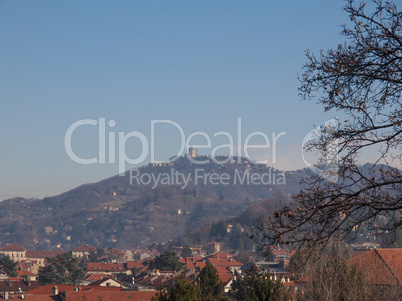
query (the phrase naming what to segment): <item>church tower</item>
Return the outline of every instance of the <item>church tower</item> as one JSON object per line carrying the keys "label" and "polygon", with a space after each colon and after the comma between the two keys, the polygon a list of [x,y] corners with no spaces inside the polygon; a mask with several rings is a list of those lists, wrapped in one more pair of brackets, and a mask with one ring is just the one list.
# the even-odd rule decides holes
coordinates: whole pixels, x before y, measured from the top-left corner
{"label": "church tower", "polygon": [[195,158],[195,151],[193,147],[191,146],[189,149],[189,156],[193,158]]}

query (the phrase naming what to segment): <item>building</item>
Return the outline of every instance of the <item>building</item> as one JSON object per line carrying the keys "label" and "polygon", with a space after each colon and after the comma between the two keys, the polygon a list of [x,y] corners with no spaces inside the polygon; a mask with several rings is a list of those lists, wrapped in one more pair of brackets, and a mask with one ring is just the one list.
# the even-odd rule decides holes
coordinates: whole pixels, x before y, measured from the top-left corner
{"label": "building", "polygon": [[13,295],[17,294],[21,294],[25,292],[39,287],[40,285],[38,281],[25,281],[18,277],[19,278],[14,278],[10,277],[10,278],[2,280],[0,280],[0,295],[3,299],[7,296],[11,299]]}
{"label": "building", "polygon": [[0,253],[6,255],[8,255],[12,260],[17,261],[21,261],[21,260],[26,258],[26,249],[25,249],[22,247],[15,244],[11,244],[7,246],[1,249],[0,248]]}
{"label": "building", "polygon": [[101,273],[109,275],[121,273],[124,273],[128,275],[131,275],[132,273],[131,269],[127,269],[127,268],[124,263],[87,263],[87,272],[90,273]]}
{"label": "building", "polygon": [[92,300],[115,301],[117,300],[122,301],[138,300],[139,301],[151,301],[156,295],[156,291],[123,291],[121,287],[105,286],[92,286],[60,285],[49,284],[26,292],[18,297],[18,299],[23,299],[29,301],[73,301]]}
{"label": "building", "polygon": [[90,284],[90,286],[94,286],[109,287],[125,287],[120,282],[116,280],[109,277],[105,277],[107,278],[104,278],[97,280]]}
{"label": "building", "polygon": [[38,251],[36,250],[32,251],[28,250],[25,255],[26,256],[25,260],[30,260],[31,262],[35,262],[37,263],[39,267],[41,267],[45,265],[45,259],[48,258],[54,258],[58,256],[59,255],[66,253],[66,251],[51,251],[43,250],[45,251],[39,250]]}
{"label": "building", "polygon": [[389,249],[375,249],[362,253],[348,260],[350,263],[356,265],[361,272],[365,275],[367,280],[371,285],[382,286],[402,286],[402,248],[391,248]]}
{"label": "building", "polygon": [[198,149],[195,149],[191,146],[189,149],[188,155],[190,156],[188,157],[195,158],[199,156],[198,153]]}
{"label": "building", "polygon": [[84,257],[84,255],[87,256],[89,255],[91,251],[94,252],[96,251],[96,248],[88,245],[82,245],[78,247],[77,247],[72,250],[72,253],[73,257]]}
{"label": "building", "polygon": [[221,246],[220,242],[209,242],[208,244],[208,248],[207,252],[210,254],[220,252],[221,250]]}

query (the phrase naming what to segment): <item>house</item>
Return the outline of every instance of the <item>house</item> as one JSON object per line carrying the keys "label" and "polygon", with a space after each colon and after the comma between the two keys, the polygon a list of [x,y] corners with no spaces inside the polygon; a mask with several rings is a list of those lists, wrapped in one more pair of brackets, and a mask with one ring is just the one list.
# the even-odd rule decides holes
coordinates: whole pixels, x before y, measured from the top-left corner
{"label": "house", "polygon": [[17,273],[19,278],[20,276],[23,280],[23,277],[26,277],[29,281],[33,281],[37,279],[36,278],[37,275],[27,270],[23,269],[17,269]]}
{"label": "house", "polygon": [[113,262],[124,262],[126,259],[126,253],[124,251],[120,251],[120,250],[116,248],[112,248],[112,249],[106,252],[106,254],[112,257],[113,259],[114,257]]}
{"label": "house", "polygon": [[91,300],[114,301],[118,300],[121,301],[134,301],[132,300],[141,301],[150,301],[156,296],[156,292],[142,291],[120,291],[116,292],[106,291],[88,290],[90,291],[77,291],[69,292],[65,294],[61,293],[59,295],[61,301],[74,301]]}
{"label": "house", "polygon": [[216,267],[227,267],[230,271],[230,272],[234,273],[235,271],[239,271],[243,265],[243,264],[231,258],[208,258],[207,261],[211,264]]}
{"label": "house", "polygon": [[23,261],[19,262],[17,265],[17,269],[22,269],[26,270],[31,271],[31,268],[29,264],[27,264]]}
{"label": "house", "polygon": [[231,286],[234,279],[234,275],[230,272],[229,268],[221,266],[216,266],[218,267],[215,267],[218,273],[220,281],[221,281],[224,286],[224,292],[227,293],[231,290]]}
{"label": "house", "polygon": [[111,276],[103,273],[92,273],[94,274],[89,274],[86,279],[88,281],[92,283],[99,280],[106,278],[110,278],[108,277]]}
{"label": "house", "polygon": [[211,258],[227,258],[232,257],[232,256],[224,252],[220,251],[209,255],[208,257]]}
{"label": "house", "polygon": [[37,251],[37,250],[32,251],[28,250],[27,252],[26,250],[26,260],[30,260],[37,263],[39,267],[41,267],[45,265],[45,259],[48,258],[54,258],[58,256],[59,255],[66,253],[66,251],[51,251],[41,250]]}
{"label": "house", "polygon": [[52,234],[53,233],[53,229],[52,226],[45,226],[45,234]]}
{"label": "house", "polygon": [[193,271],[194,273],[196,269],[196,265],[197,261],[199,261],[203,259],[201,256],[196,255],[191,257],[181,258],[180,257],[179,262],[184,263],[188,271]]}
{"label": "house", "polygon": [[132,273],[131,269],[127,269],[127,267],[123,264],[125,263],[87,263],[87,272],[90,273],[103,273],[109,275],[121,273],[124,273],[128,275],[131,275]]}
{"label": "house", "polygon": [[203,261],[196,261],[198,262],[194,262],[196,263],[194,264],[196,268],[196,270],[201,271],[204,267],[205,269],[206,263]]}
{"label": "house", "polygon": [[122,301],[130,301],[134,300],[143,301],[151,301],[156,295],[156,291],[123,291],[121,287],[103,286],[81,286],[69,285],[49,284],[29,291],[23,294],[23,299],[29,301],[73,301],[92,300],[115,301],[117,300]]}
{"label": "house", "polygon": [[280,259],[284,258],[289,259],[294,255],[294,251],[291,251],[277,247],[274,247],[271,251],[274,261],[278,261],[275,259]]}
{"label": "house", "polygon": [[148,252],[142,252],[140,255],[140,260],[144,260],[145,259],[150,258],[153,256]]}
{"label": "house", "polygon": [[10,244],[5,247],[1,249],[0,248],[0,253],[6,255],[8,255],[11,259],[15,261],[19,261],[23,259],[25,259],[26,251],[26,249],[18,245],[14,244]]}
{"label": "house", "polygon": [[216,267],[226,267],[231,271],[229,272],[234,273],[236,271],[240,270],[243,265],[244,264],[239,262],[235,260],[234,260],[232,256],[226,253],[222,252],[217,252],[207,257],[207,261],[211,264]]}
{"label": "house", "polygon": [[26,281],[18,277],[14,278],[15,277],[10,277],[7,279],[0,280],[0,294],[4,299],[5,295],[9,296],[22,293],[31,290],[40,286],[40,285],[38,281]]}
{"label": "house", "polygon": [[148,268],[148,261],[138,260],[140,261],[127,261],[125,264],[126,269],[131,270],[129,271],[136,273],[134,272],[140,273],[144,271]]}
{"label": "house", "polygon": [[23,299],[29,301],[77,301],[88,300],[117,301],[115,300],[124,301],[130,301],[134,300],[141,301],[150,301],[156,296],[156,292],[140,291],[100,291],[96,289],[89,289],[91,290],[78,291],[80,290],[68,291],[62,291],[57,294],[34,294],[28,293],[24,294]]}
{"label": "house", "polygon": [[126,261],[133,260],[134,258],[134,253],[130,250],[124,250],[122,251],[124,255],[124,261]]}
{"label": "house", "polygon": [[78,247],[77,247],[72,250],[72,253],[73,257],[84,257],[84,255],[87,256],[89,255],[91,251],[94,252],[96,251],[96,248],[88,245],[82,245]]}
{"label": "house", "polygon": [[27,294],[36,295],[56,295],[60,292],[66,291],[67,293],[75,291],[87,291],[91,290],[102,291],[108,291],[115,292],[122,291],[122,287],[112,287],[90,286],[82,286],[63,284],[45,284],[47,285],[40,286],[27,291]]}
{"label": "house", "polygon": [[[295,282],[296,281],[291,281],[290,278],[283,278],[282,277],[281,282],[284,288],[285,289],[287,290],[290,300],[297,300],[298,295],[299,287]],[[300,293],[302,291],[301,289]]]}
{"label": "house", "polygon": [[380,286],[398,286],[402,285],[402,248],[395,249],[389,248],[391,249],[375,249],[361,253],[353,258],[349,259],[349,263],[356,265],[359,270],[365,275],[368,282],[373,285]]}
{"label": "house", "polygon": [[105,277],[107,278],[100,279],[90,284],[90,286],[94,286],[109,287],[123,287],[122,283],[109,277]]}
{"label": "house", "polygon": [[176,275],[171,271],[166,271],[164,272],[150,273],[139,278],[135,280],[135,284],[139,289],[140,290],[158,290],[162,287],[166,287],[173,283]]}

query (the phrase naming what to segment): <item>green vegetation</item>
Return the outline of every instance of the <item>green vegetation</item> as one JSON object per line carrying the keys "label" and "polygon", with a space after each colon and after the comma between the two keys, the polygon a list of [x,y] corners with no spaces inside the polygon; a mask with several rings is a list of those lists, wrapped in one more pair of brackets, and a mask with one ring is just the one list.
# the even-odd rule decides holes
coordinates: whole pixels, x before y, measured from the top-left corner
{"label": "green vegetation", "polygon": [[182,276],[178,277],[173,285],[169,286],[166,292],[160,291],[158,297],[151,299],[154,301],[164,301],[168,300],[175,301],[197,301],[201,300],[200,297],[200,289],[199,285],[195,282],[190,282]]}
{"label": "green vegetation", "polygon": [[85,273],[83,269],[79,267],[79,258],[74,258],[71,253],[64,253],[54,258],[47,258],[47,262],[46,266],[41,268],[39,272],[39,280],[41,284],[55,283],[58,284],[79,284],[85,277]]}
{"label": "green vegetation", "polygon": [[214,266],[209,263],[208,262],[204,268],[201,271],[198,277],[197,282],[200,287],[201,300],[221,300],[223,301],[228,299],[223,296],[224,286],[220,280],[218,273]]}
{"label": "green vegetation", "polygon": [[[183,189],[178,185],[161,185],[152,190],[152,185],[130,185],[129,174],[124,177],[116,176],[97,183],[84,185],[55,197],[49,197],[42,200],[15,198],[0,203],[0,241],[19,244],[28,249],[52,249],[57,243],[61,243],[63,249],[67,250],[83,244],[88,244],[98,247],[108,247],[129,248],[144,247],[140,242],[147,241],[161,243],[184,235],[187,229],[193,229],[212,222],[222,220],[242,212],[244,208],[263,199],[270,199],[280,190],[295,194],[299,188],[297,184],[306,173],[302,170],[286,177],[286,185],[235,185],[231,180],[228,185],[195,184],[193,180]],[[260,174],[272,172],[268,167],[244,162],[219,165],[212,162],[202,166],[206,173],[227,173],[233,180],[237,171],[242,174],[250,164],[251,172]],[[172,168],[176,171],[185,175],[194,173],[195,166],[186,158],[180,158],[171,166],[145,166],[140,169],[141,173],[155,174],[170,173]],[[53,233],[45,233],[45,226],[52,226]],[[193,245],[192,241],[182,245]],[[268,207],[275,206],[271,203]],[[180,208],[181,214],[177,214]],[[223,231],[220,235],[223,239]]]}
{"label": "green vegetation", "polygon": [[9,256],[4,254],[0,254],[0,272],[2,269],[2,272],[11,277],[16,277],[17,275],[17,270],[16,270],[18,263],[12,260]]}
{"label": "green vegetation", "polygon": [[177,253],[173,251],[168,250],[156,257],[154,261],[150,262],[149,267],[150,265],[150,269],[155,269],[163,271],[177,271],[181,270],[184,266],[184,264],[179,262],[179,257]]}
{"label": "green vegetation", "polygon": [[237,300],[241,301],[245,300],[250,301],[269,301],[273,300],[278,301],[282,300],[284,301],[289,299],[284,292],[283,287],[280,281],[271,280],[268,272],[266,275],[262,273],[254,263],[246,272],[245,277],[237,276],[237,279],[233,282],[232,287],[233,292],[232,296]]}
{"label": "green vegetation", "polygon": [[201,270],[200,274],[196,281],[190,282],[182,275],[168,288],[166,292],[162,291],[159,292],[158,297],[152,300],[161,301],[169,300],[178,301],[227,301],[228,299],[223,296],[223,284],[220,282],[218,274],[215,268],[211,265],[207,263],[206,267]]}

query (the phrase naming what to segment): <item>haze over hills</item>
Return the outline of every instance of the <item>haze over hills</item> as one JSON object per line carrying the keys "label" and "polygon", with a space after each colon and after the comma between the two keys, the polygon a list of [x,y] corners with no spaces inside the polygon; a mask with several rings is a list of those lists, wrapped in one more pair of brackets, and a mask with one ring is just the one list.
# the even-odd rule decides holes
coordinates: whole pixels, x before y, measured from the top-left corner
{"label": "haze over hills", "polygon": [[[218,164],[210,160],[208,164],[197,165],[184,156],[169,164],[148,165],[127,173],[123,176],[115,176],[93,184],[86,184],[59,195],[38,200],[18,198],[6,200],[0,203],[0,244],[16,243],[32,249],[53,249],[57,246],[67,250],[84,243],[96,246],[116,246],[122,248],[133,248],[154,242],[165,242],[183,235],[187,226],[196,227],[206,222],[239,215],[250,205],[279,193],[290,194],[298,192],[301,179],[310,173],[308,169],[289,172],[282,172],[263,165],[252,164],[243,158],[236,158],[224,164]],[[200,157],[196,160],[208,160],[208,157]]]}

